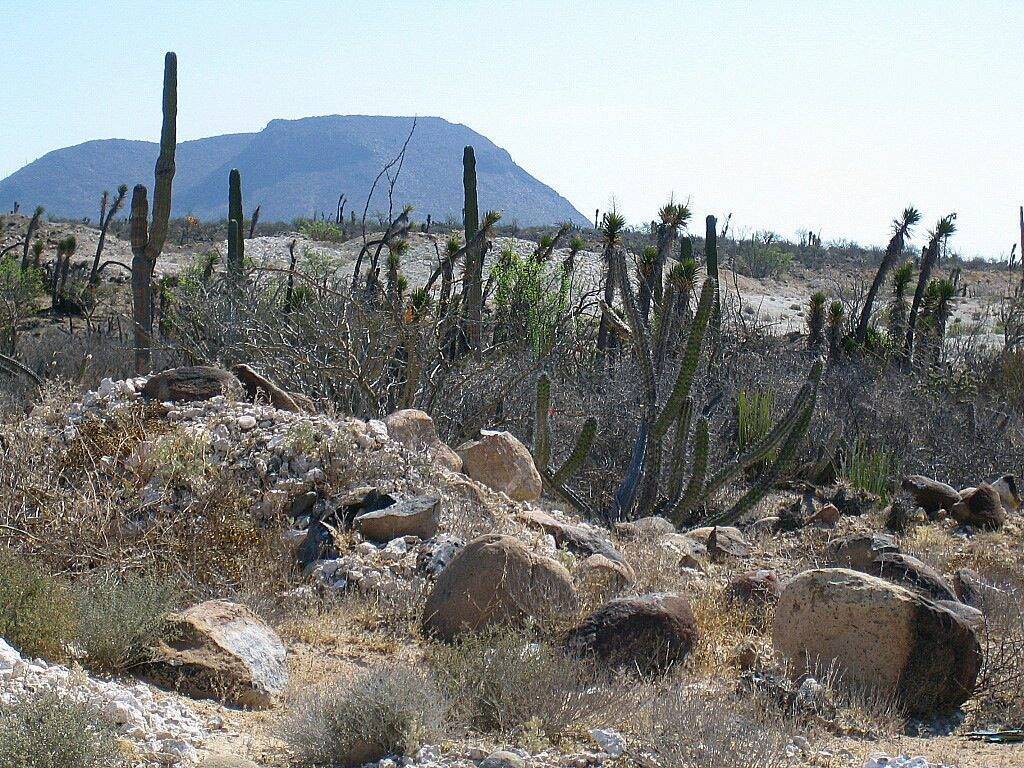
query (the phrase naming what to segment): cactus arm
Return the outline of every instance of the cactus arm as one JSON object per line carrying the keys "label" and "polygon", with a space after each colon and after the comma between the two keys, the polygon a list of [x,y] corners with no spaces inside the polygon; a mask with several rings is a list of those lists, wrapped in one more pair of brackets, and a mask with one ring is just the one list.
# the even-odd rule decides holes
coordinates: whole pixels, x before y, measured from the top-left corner
{"label": "cactus arm", "polygon": [[657,335],[654,350],[654,363],[656,373],[660,373],[663,367],[665,357],[667,353],[667,347],[675,309],[676,290],[671,280],[664,288],[661,301],[657,303],[658,313]]}
{"label": "cactus arm", "polygon": [[678,417],[675,436],[670,455],[669,499],[677,499],[682,490],[682,485],[687,446],[693,415],[693,400],[690,396],[684,400]]}
{"label": "cactus arm", "polygon": [[165,244],[171,207],[172,182],[175,172],[177,95],[177,65],[176,54],[168,52],[165,58],[162,105],[163,117],[160,142],[160,152],[156,163],[151,225],[145,251],[147,259],[154,264]]}
{"label": "cactus arm", "polygon": [[556,484],[562,484],[572,477],[580,468],[588,455],[595,439],[598,423],[596,417],[589,417],[584,424],[571,453],[554,474],[553,479]]}
{"label": "cactus arm", "polygon": [[582,515],[587,518],[594,518],[594,512],[580,496],[560,482],[555,475],[552,475],[548,468],[544,468],[538,467],[543,483],[565,501],[571,505]]}
{"label": "cactus arm", "polygon": [[654,423],[653,432],[659,438],[665,434],[671,425],[677,418],[683,403],[688,396],[699,361],[707,327],[712,313],[712,304],[716,290],[716,283],[709,278],[704,285],[692,327],[685,349],[678,376],[669,397]]}
{"label": "cactus arm", "polygon": [[762,500],[771,488],[784,474],[796,456],[796,452],[808,429],[816,406],[817,386],[814,385],[810,401],[804,408],[779,451],[778,455],[770,468],[759,477],[745,495],[729,510],[703,522],[707,525],[731,525]]}
{"label": "cactus arm", "polygon": [[711,319],[712,344],[717,345],[721,331],[721,303],[719,287],[719,264],[717,250],[717,233],[716,229],[717,223],[716,217],[709,214],[706,218],[705,256],[708,277],[715,280],[714,309]]}
{"label": "cactus arm", "polygon": [[649,330],[642,320],[633,289],[628,277],[624,255],[621,249],[616,249],[613,258],[613,267],[616,271],[627,319],[632,332],[636,355],[644,385],[646,401],[650,409],[656,405],[657,389]]}
{"label": "cactus arm", "polygon": [[669,519],[677,526],[686,524],[689,513],[701,498],[706,474],[709,449],[709,436],[707,418],[702,418],[698,421],[695,437],[693,471],[684,493],[678,500],[669,515]]}
{"label": "cactus arm", "polygon": [[764,460],[780,446],[793,429],[820,381],[822,370],[822,364],[820,360],[814,363],[808,378],[783,416],[765,436],[745,453],[726,465],[710,479],[705,490],[705,497],[710,499],[713,495],[730,482],[742,471]]}
{"label": "cactus arm", "polygon": [[614,512],[617,519],[625,519],[631,511],[635,502],[639,483],[645,462],[649,425],[647,421],[643,420],[640,425],[635,443],[632,451],[631,460],[625,476],[615,493],[614,504]]}
{"label": "cactus arm", "polygon": [[550,459],[550,437],[548,416],[550,407],[550,396],[551,384],[550,379],[546,373],[542,373],[538,378],[536,392],[536,402],[533,458],[537,466],[547,467]]}

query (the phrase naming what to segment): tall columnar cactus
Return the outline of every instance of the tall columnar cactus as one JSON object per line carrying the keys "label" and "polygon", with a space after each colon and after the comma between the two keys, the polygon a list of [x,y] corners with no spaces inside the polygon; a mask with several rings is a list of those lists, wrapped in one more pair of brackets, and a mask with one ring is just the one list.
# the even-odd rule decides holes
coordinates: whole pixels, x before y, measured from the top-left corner
{"label": "tall columnar cactus", "polygon": [[36,207],[32,216],[29,222],[23,246],[23,252],[21,264],[21,270],[25,271],[33,264],[30,260],[30,246],[34,234],[38,227],[41,217],[44,212],[44,207],[40,205]]}
{"label": "tall columnar cactus", "polygon": [[[470,348],[477,352],[481,350],[483,287],[483,268],[484,248],[475,245],[465,253],[465,282],[463,303],[466,308],[467,334]],[[463,158],[464,207],[463,213],[466,244],[471,244],[479,228],[479,218],[475,153],[472,146],[465,146]]]}
{"label": "tall columnar cactus", "polygon": [[[227,266],[229,275],[235,281],[240,280],[243,271],[244,253],[244,219],[240,173],[237,169],[231,169],[229,176],[228,219],[229,223],[228,252]],[[235,234],[231,234],[231,222],[238,224],[234,229]]]}
{"label": "tall columnar cactus", "polygon": [[715,216],[709,214],[706,218],[705,253],[705,258],[708,277],[715,281],[714,309],[711,321],[712,344],[717,345],[721,331],[721,299],[719,289],[719,265],[717,247],[717,221]]}
{"label": "tall columnar cactus", "polygon": [[145,373],[150,366],[152,342],[152,277],[156,262],[166,241],[171,205],[172,184],[175,170],[177,95],[177,68],[176,55],[169,51],[165,57],[162,104],[163,118],[159,153],[155,169],[152,223],[149,223],[149,206],[146,187],[138,184],[133,189],[130,224],[132,255],[132,278],[133,318],[135,350],[135,368],[138,373]]}

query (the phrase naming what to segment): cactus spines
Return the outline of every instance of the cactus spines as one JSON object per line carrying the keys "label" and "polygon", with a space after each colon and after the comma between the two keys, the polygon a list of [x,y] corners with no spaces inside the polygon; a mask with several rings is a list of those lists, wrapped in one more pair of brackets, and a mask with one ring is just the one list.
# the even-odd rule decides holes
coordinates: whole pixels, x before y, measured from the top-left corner
{"label": "cactus spines", "polygon": [[177,61],[174,52],[168,52],[165,57],[162,104],[163,117],[159,153],[155,168],[152,222],[148,224],[149,209],[146,187],[138,184],[134,189],[131,206],[132,284],[135,367],[138,373],[145,373],[150,364],[152,340],[152,277],[156,262],[166,241],[171,204],[172,185],[175,169],[177,95]]}
{"label": "cactus spines", "polygon": [[669,519],[678,526],[686,524],[689,513],[703,496],[705,498],[704,488],[707,466],[709,447],[709,437],[708,424],[706,418],[701,418],[698,423],[694,443],[693,469],[685,491],[678,499],[670,511]]}
{"label": "cactus spines", "polygon": [[[240,173],[237,169],[231,169],[229,176],[229,189],[228,212],[229,228],[227,265],[229,274],[233,279],[238,280],[242,273],[244,257],[244,231],[243,227],[244,219]],[[232,231],[231,222],[237,223],[237,227]]]}

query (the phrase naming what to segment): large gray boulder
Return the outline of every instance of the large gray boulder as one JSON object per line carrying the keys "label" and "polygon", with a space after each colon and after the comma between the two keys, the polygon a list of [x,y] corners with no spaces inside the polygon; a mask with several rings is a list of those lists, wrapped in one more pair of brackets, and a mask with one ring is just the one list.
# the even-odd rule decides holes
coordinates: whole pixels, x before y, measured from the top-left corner
{"label": "large gray boulder", "polygon": [[974,629],[960,616],[910,590],[877,577],[845,569],[818,569],[803,572],[788,582],[775,610],[772,634],[775,649],[790,661],[794,675],[817,674],[823,669],[835,667],[848,683],[863,685],[884,695],[891,695],[910,714],[923,717],[956,709],[972,695],[983,657]]}

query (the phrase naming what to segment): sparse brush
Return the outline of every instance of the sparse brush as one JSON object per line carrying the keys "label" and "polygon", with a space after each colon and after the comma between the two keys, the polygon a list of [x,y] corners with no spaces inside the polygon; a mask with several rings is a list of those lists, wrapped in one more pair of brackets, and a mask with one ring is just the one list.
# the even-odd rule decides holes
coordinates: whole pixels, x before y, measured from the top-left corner
{"label": "sparse brush", "polygon": [[331,681],[313,689],[291,706],[291,713],[283,727],[283,737],[303,764],[327,768],[348,768],[379,760],[391,754],[412,755],[422,745],[436,740],[442,735],[445,706],[439,691],[430,678],[418,670],[405,664],[387,664],[366,669],[352,677]]}
{"label": "sparse brush", "polygon": [[76,641],[85,655],[85,660],[89,667],[104,672],[124,672],[148,660],[148,651],[163,634],[165,615],[176,606],[177,591],[173,584],[153,574],[119,574],[112,572],[104,572],[84,577],[75,592],[78,619]]}
{"label": "sparse brush", "polygon": [[882,449],[872,449],[865,441],[858,440],[853,445],[843,464],[842,475],[854,488],[872,493],[884,499],[890,498],[898,471],[895,460],[892,454]]}
{"label": "sparse brush", "polygon": [[54,691],[42,691],[23,697],[10,704],[0,704],[0,768],[127,768],[129,764],[119,748],[115,732],[94,707],[65,698]]}
{"label": "sparse brush", "polygon": [[52,576],[40,566],[2,546],[0,550],[0,636],[26,656],[58,661],[67,657],[69,642],[73,639],[76,623],[75,604],[68,586]]}
{"label": "sparse brush", "polygon": [[428,650],[428,663],[451,704],[451,715],[456,722],[473,729],[499,735],[532,730],[551,740],[577,727],[605,725],[613,715],[623,713],[628,696],[591,661],[567,654],[544,639],[522,629],[493,626],[481,633],[463,635],[450,645],[435,644]]}
{"label": "sparse brush", "polygon": [[838,360],[841,350],[845,317],[845,311],[843,305],[840,301],[834,301],[829,305],[828,320],[829,358],[832,362]]}

